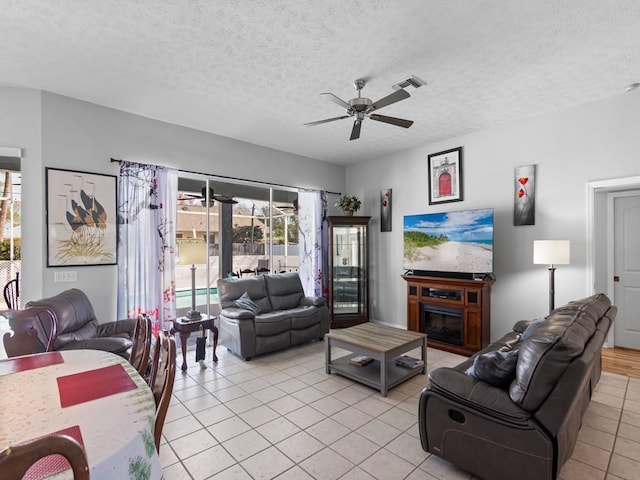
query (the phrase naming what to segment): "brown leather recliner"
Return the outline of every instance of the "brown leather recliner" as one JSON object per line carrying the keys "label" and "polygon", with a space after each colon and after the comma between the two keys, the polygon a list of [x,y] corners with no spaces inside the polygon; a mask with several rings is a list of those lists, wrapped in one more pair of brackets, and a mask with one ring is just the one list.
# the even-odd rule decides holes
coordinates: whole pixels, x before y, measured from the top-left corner
{"label": "brown leather recliner", "polygon": [[[129,359],[136,319],[130,319],[120,320],[99,324],[88,297],[80,289],[70,289],[48,298],[27,302],[26,307],[44,306],[55,314],[57,329],[57,333],[53,341],[53,350],[65,350],[90,349],[107,351]],[[50,336],[50,319],[38,316],[38,321],[35,326],[38,333],[38,338],[42,345],[42,352]]]}

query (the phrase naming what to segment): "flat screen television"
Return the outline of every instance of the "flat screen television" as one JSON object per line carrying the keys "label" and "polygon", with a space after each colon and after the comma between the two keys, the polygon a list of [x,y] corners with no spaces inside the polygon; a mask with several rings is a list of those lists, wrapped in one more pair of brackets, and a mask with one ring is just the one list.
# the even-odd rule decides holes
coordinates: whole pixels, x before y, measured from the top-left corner
{"label": "flat screen television", "polygon": [[410,215],[404,216],[403,234],[404,238],[404,253],[403,268],[415,275],[429,275],[467,278],[482,274],[491,274],[493,270],[493,235],[494,215],[493,208]]}

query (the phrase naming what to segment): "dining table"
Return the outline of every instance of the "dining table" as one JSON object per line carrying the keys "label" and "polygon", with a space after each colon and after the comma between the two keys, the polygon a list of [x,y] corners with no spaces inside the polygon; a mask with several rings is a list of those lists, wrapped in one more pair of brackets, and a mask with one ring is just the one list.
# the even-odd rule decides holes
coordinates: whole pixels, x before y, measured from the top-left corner
{"label": "dining table", "polygon": [[[42,353],[0,360],[0,450],[51,434],[61,433],[75,438],[85,450],[92,480],[162,480],[163,476],[157,451],[154,443],[155,401],[149,386],[127,360],[112,353],[95,350],[69,350]],[[54,479],[58,480],[74,478],[69,465],[63,457],[56,455],[39,460],[27,473],[26,480]]]}

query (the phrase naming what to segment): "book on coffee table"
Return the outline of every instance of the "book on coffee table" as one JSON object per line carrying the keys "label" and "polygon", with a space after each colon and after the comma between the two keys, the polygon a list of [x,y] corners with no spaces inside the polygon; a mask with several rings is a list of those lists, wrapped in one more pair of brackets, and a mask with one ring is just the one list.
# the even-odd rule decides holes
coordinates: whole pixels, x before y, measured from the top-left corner
{"label": "book on coffee table", "polygon": [[360,355],[350,358],[349,362],[354,365],[359,366],[363,366],[368,364],[372,362],[373,358],[363,355]]}
{"label": "book on coffee table", "polygon": [[420,367],[424,365],[424,360],[416,358],[406,355],[398,356],[395,361],[396,365],[407,368],[415,368]]}

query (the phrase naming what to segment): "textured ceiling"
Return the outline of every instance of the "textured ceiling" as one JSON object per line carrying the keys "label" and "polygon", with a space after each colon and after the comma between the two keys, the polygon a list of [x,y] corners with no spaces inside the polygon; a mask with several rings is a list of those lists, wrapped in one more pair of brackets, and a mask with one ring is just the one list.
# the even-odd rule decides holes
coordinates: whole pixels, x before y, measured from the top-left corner
{"label": "textured ceiling", "polygon": [[[640,79],[640,2],[636,0],[322,0],[55,0],[0,0],[0,84],[40,89],[289,152],[344,165],[370,159],[526,117],[530,117],[624,93],[625,86]],[[392,92],[391,86],[413,74],[429,84],[418,89],[408,87],[411,98],[380,110],[380,114],[415,120],[409,130],[365,119],[360,140],[349,141],[352,118],[306,128],[304,123],[345,114],[343,109],[318,95],[328,91],[345,100],[355,97],[354,79],[368,79],[362,94],[374,101]]]}

